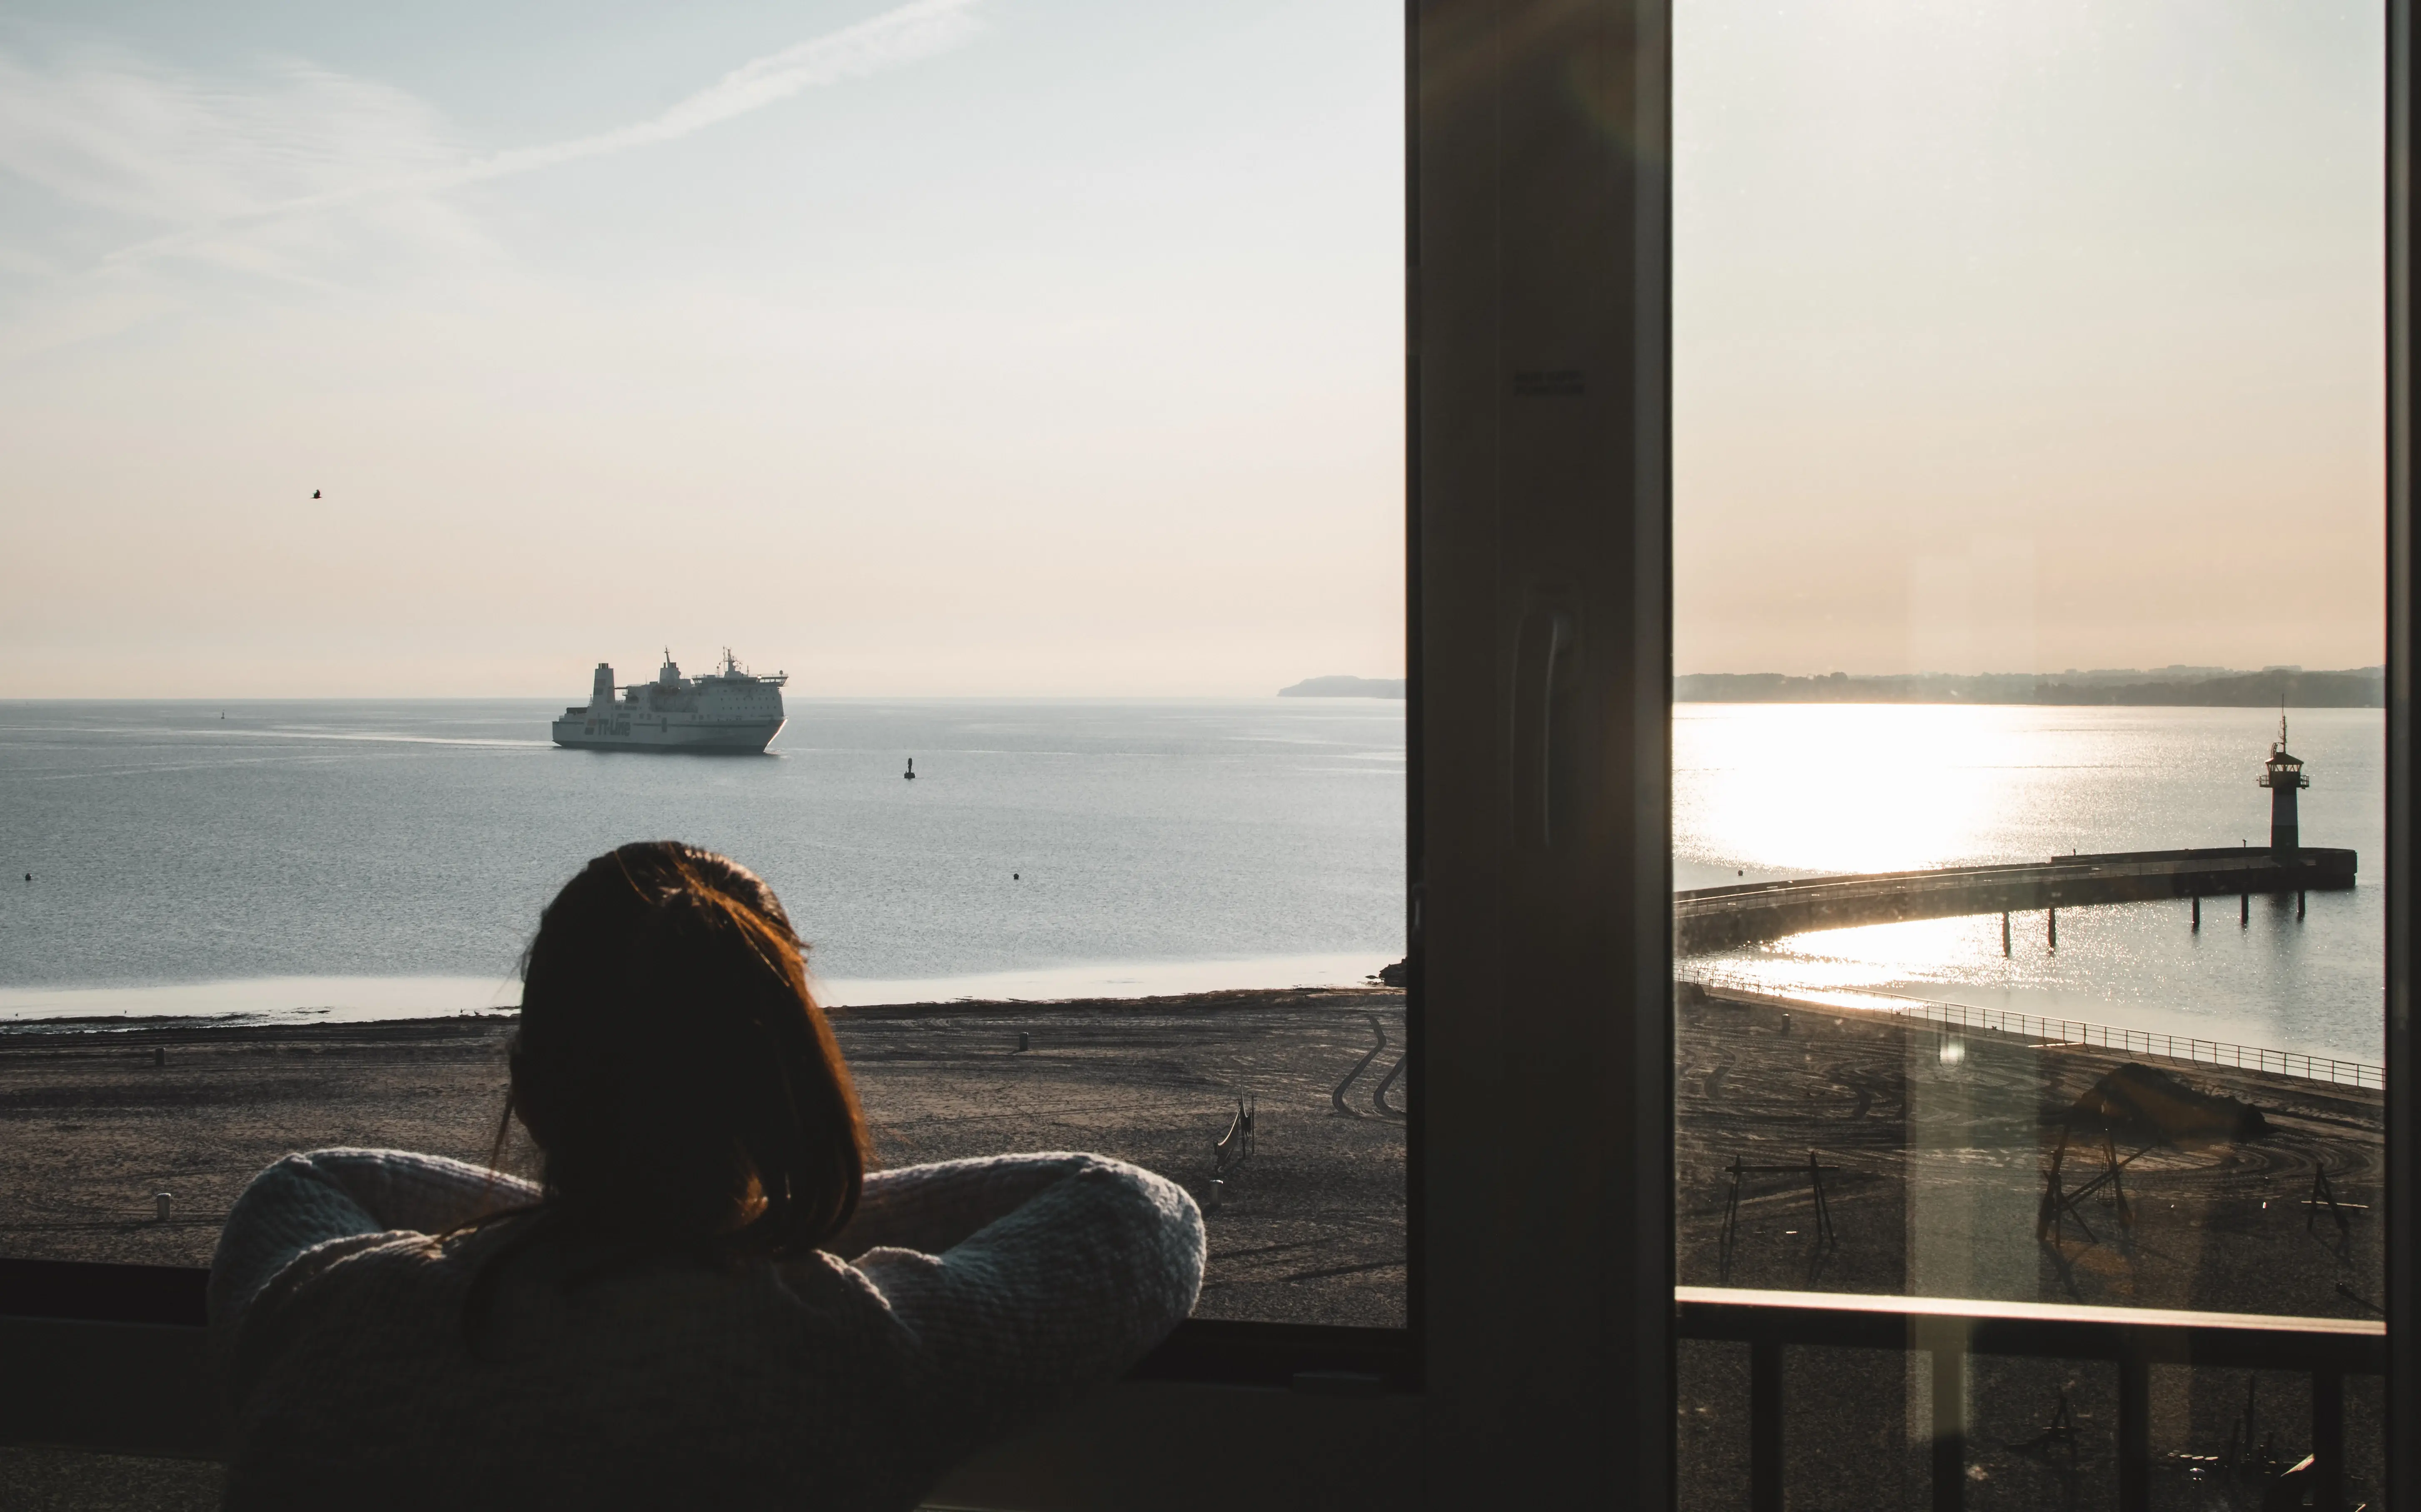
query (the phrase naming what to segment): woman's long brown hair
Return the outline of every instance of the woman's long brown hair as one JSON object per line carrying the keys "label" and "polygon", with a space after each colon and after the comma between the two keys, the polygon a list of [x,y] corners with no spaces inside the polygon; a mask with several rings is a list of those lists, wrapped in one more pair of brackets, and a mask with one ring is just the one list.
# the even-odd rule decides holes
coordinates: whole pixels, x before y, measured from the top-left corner
{"label": "woman's long brown hair", "polygon": [[525,959],[521,1022],[512,1043],[509,1119],[517,1115],[543,1154],[542,1199],[519,1234],[475,1276],[464,1321],[476,1330],[506,1255],[548,1232],[576,1233],[622,1256],[682,1253],[722,1260],[807,1251],[840,1231],[853,1214],[867,1161],[867,1140],[847,1066],[806,981],[803,946],[772,890],[743,866],[698,847],[659,840],[627,845],[591,861],[548,905]]}

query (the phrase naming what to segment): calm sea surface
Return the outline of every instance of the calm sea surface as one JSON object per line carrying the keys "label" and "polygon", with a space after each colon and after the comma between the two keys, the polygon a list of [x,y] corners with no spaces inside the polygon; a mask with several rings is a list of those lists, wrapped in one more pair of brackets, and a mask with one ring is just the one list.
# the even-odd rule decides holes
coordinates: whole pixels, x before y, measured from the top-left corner
{"label": "calm sea surface", "polygon": [[1403,705],[1395,701],[1270,699],[1243,701],[790,701],[791,723],[762,758],[560,751],[546,737],[560,702],[0,703],[0,1021],[73,1012],[273,1012],[317,1005],[346,1016],[443,1012],[518,999],[509,974],[546,899],[589,857],[631,838],[679,837],[728,852],[766,876],[811,943],[816,974],[843,1002],[1002,993],[1039,996],[1356,980],[1403,954]]}
{"label": "calm sea surface", "polygon": [[[2270,793],[2254,786],[2277,720],[2256,709],[1683,705],[1675,712],[1676,887],[1806,875],[2044,859],[2061,853],[2267,843]],[[2373,709],[2293,713],[2290,749],[2306,761],[2312,787],[2300,795],[2303,841],[2360,851],[2360,884],[2352,893],[2309,894],[2307,917],[2296,920],[2294,898],[2254,898],[2249,925],[2240,926],[2235,898],[2205,899],[2201,931],[2192,930],[2185,901],[2063,910],[2054,953],[2039,912],[2013,919],[2013,955],[2003,959],[1998,914],[1821,932],[1684,963],[1685,972],[1807,990],[1882,991],[2377,1062],[2382,1059],[2384,978],[2383,713]]]}
{"label": "calm sea surface", "polygon": [[[588,856],[631,837],[679,836],[730,852],[767,876],[816,946],[815,969],[839,1001],[1141,992],[1354,980],[1401,954],[1403,706],[1391,701],[797,701],[770,757],[721,758],[558,751],[544,737],[557,704],[519,701],[0,705],[0,1021],[86,1012],[396,1015],[513,1002],[512,965],[548,896]],[[2275,724],[2257,710],[1686,705],[1676,710],[1676,885],[2266,839],[2269,794],[2252,786]],[[2052,953],[2038,916],[2020,916],[2014,956],[2001,958],[1998,915],[1826,932],[1685,963],[1684,969],[1793,989],[1907,994],[2378,1061],[2383,986],[2383,719],[2376,709],[2296,714],[2292,748],[2308,762],[2304,838],[2361,850],[2363,883],[2353,894],[2256,901],[2249,928],[2219,899],[2193,933],[2182,902],[2069,910]]]}

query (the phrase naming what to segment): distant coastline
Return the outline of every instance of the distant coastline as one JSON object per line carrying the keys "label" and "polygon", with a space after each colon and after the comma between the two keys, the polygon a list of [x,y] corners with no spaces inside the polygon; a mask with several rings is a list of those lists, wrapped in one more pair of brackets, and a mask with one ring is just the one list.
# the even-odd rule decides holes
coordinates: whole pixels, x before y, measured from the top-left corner
{"label": "distant coastline", "polygon": [[2278,667],[2251,672],[2211,667],[2177,666],[2148,670],[2103,669],[2050,674],[1911,675],[1796,677],[1774,673],[1679,675],[1674,680],[1676,702],[1729,703],[1871,703],[2269,708],[2384,708],[2384,668],[2379,666],[2330,671]]}
{"label": "distant coastline", "polygon": [[1401,678],[1367,678],[1353,676],[1333,675],[1311,678],[1278,691],[1278,696],[1404,698],[1406,682]]}

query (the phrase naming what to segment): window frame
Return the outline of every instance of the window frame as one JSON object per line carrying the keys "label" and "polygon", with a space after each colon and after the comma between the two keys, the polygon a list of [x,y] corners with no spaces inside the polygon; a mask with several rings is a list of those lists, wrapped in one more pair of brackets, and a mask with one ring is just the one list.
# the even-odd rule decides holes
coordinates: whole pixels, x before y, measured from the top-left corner
{"label": "window frame", "polygon": [[2386,496],[2384,501],[2387,698],[2386,960],[2386,1282],[2388,1316],[2387,1429],[2388,1507],[2395,1512],[2421,1512],[2421,1373],[2416,1373],[2413,1330],[2416,1302],[2415,1203],[2421,1201],[2421,1182],[2416,1182],[2414,1090],[2421,1068],[2413,1030],[2414,858],[2421,853],[2421,832],[2415,829],[2413,669],[2421,655],[2413,600],[2417,568],[2413,491],[2416,439],[2421,439],[2421,395],[2415,373],[2414,299],[2421,250],[2414,222],[2414,87],[2421,71],[2421,40],[2415,35],[2413,0],[2386,0],[2386,143],[2382,210],[2386,224]]}
{"label": "window frame", "polygon": [[[1225,1505],[1272,1497],[1345,1506],[1538,1504],[1551,1498],[1674,1505],[1669,879],[1670,0],[1407,0],[1406,550],[1410,1038],[1417,1093],[1409,1130],[1410,1319],[1400,1347],[1247,1325],[1190,1327],[1146,1370],[1085,1408],[1001,1445],[950,1479],[937,1506]],[[2390,1508],[2421,1512],[2421,1381],[2414,1365],[2413,952],[2415,570],[2413,169],[2413,0],[2388,0],[2387,290],[2388,1229]],[[33,1317],[8,1286],[0,1315],[0,1417],[13,1440],[191,1454],[216,1424],[194,1330],[144,1321],[138,1307]]]}
{"label": "window frame", "polygon": [[[1133,1379],[1085,1410],[1002,1445],[951,1479],[936,1504],[1030,1506],[1224,1504],[1280,1483],[1327,1487],[1337,1504],[1480,1504],[1583,1489],[1655,1503],[1669,1501],[1669,1110],[1667,1082],[1665,458],[1668,14],[1664,0],[1410,0],[1406,8],[1409,1033],[1416,1091],[1408,1130],[1409,1328],[1388,1339],[1350,1331],[1191,1323]],[[206,1454],[219,1428],[196,1328],[162,1317],[190,1305],[195,1278],[86,1266],[60,1287],[0,1266],[0,1348],[33,1368],[0,1374],[0,1416],[13,1440],[165,1454]],[[1559,801],[1556,844],[1529,844],[1507,830],[1507,793],[1525,754],[1558,764],[1531,798]],[[1527,694],[1517,673],[1543,615],[1580,634],[1570,647],[1550,633]],[[1515,372],[1593,375],[1542,408]],[[1563,234],[1571,204],[1588,205],[1585,238]],[[1253,1444],[1249,1456],[1202,1456],[1203,1442]],[[1509,1169],[1538,1200],[1507,1202]]]}

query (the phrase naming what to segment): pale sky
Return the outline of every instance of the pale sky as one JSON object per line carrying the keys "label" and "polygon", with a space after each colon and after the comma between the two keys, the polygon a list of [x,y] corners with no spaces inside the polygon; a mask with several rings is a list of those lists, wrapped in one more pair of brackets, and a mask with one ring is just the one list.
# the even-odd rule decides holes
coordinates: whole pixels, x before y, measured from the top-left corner
{"label": "pale sky", "polygon": [[1214,7],[1052,0],[709,5],[11,5],[0,41],[0,696],[585,694],[595,661],[648,676],[662,646],[701,667],[722,645],[814,694],[1266,694],[1310,674],[1401,672],[1401,25],[1389,5],[1227,0]]}
{"label": "pale sky", "polygon": [[[1401,47],[1399,8],[1385,1],[1180,4],[1003,0],[655,6],[16,4],[0,34],[0,696],[585,694],[597,659],[643,676],[664,644],[695,665],[726,644],[802,694],[1261,694],[1311,674],[1401,671]],[[1975,670],[2380,661],[2380,28],[2376,7],[2335,0],[1682,3],[1677,53],[1677,661],[1679,671]]]}
{"label": "pale sky", "polygon": [[1861,0],[1723,4],[1684,0],[1676,54],[1676,665],[1679,671],[2023,671],[2190,664],[2351,666],[2382,662],[2382,8],[2366,0]]}

